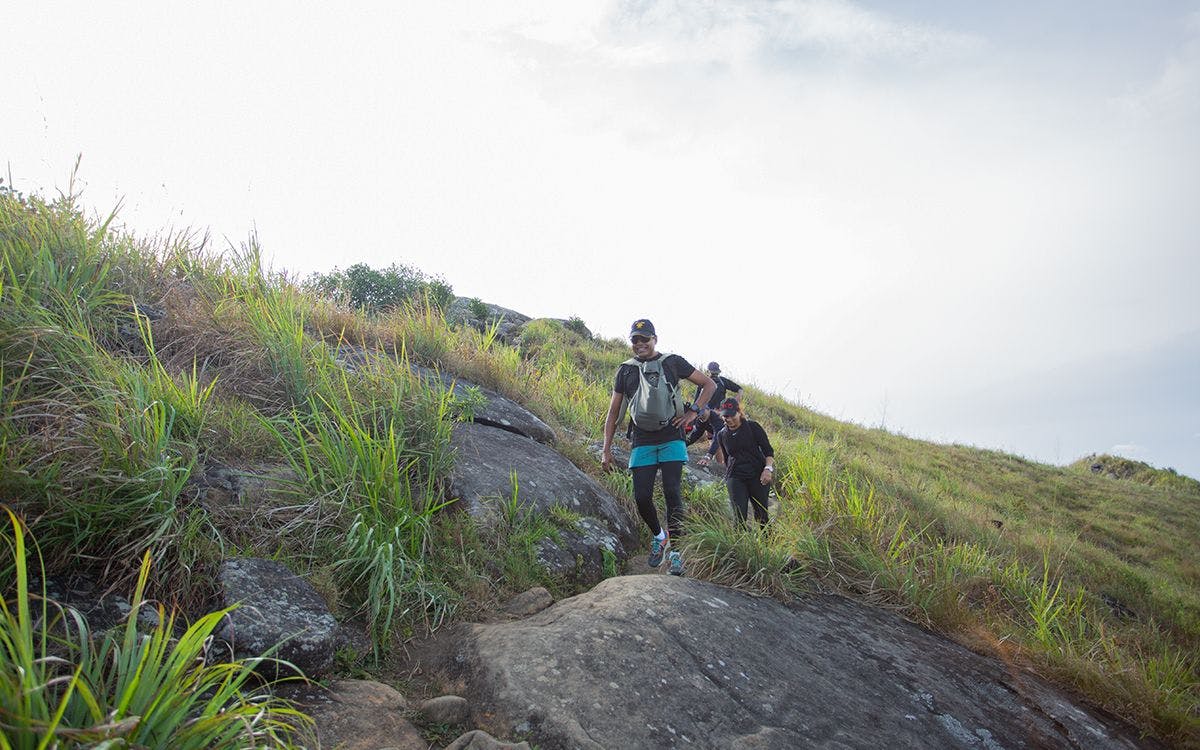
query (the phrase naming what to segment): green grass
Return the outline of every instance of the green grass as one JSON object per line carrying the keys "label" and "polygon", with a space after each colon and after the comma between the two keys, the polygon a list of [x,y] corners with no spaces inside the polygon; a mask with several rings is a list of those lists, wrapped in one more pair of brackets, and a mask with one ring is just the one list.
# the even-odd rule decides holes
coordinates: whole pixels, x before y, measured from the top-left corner
{"label": "green grass", "polygon": [[[265,268],[257,242],[220,256],[189,234],[150,244],[113,232],[110,219],[86,219],[70,197],[53,203],[0,191],[0,490],[38,538],[51,570],[100,566],[108,584],[133,584],[147,549],[156,562],[146,590],[194,605],[205,600],[210,568],[223,551],[279,558],[317,584],[344,617],[361,616],[369,623],[377,648],[452,618],[477,615],[521,588],[541,584],[570,593],[536,565],[536,545],[577,521],[562,508],[542,517],[522,512],[511,496],[496,499],[499,522],[482,528],[443,504],[450,466],[449,435],[454,419],[469,419],[480,403],[413,376],[412,363],[438,368],[522,402],[557,431],[559,451],[604,483],[634,515],[628,474],[601,475],[586,443],[599,439],[614,370],[629,354],[623,342],[588,339],[555,320],[527,323],[516,346],[498,341],[496,325],[482,331],[448,324],[437,305],[414,301],[376,312],[344,306]],[[1035,669],[1175,744],[1200,746],[1200,563],[1193,551],[1200,534],[1200,482],[1113,457],[1091,457],[1064,469],[969,446],[936,444],[838,421],[749,386],[749,416],[765,426],[777,449],[779,507],[768,536],[734,527],[721,489],[689,491],[688,574],[784,598],[812,588],[831,589],[888,606],[983,651]],[[211,462],[286,472],[247,507],[210,508],[194,486],[193,475]],[[166,316],[151,323],[135,311],[153,304]],[[368,355],[346,364],[350,346]]]}
{"label": "green grass", "polygon": [[0,749],[9,750],[55,747],[168,747],[181,749],[299,747],[311,741],[311,720],[268,692],[252,673],[259,659],[223,662],[203,658],[212,634],[228,610],[213,611],[189,625],[176,637],[176,615],[158,607],[156,624],[145,633],[138,629],[138,610],[145,606],[144,593],[150,570],[149,552],[143,557],[130,612],[123,627],[109,634],[93,635],[80,615],[30,593],[26,531],[13,512],[6,509],[13,536],[6,536],[16,580],[12,600],[0,600]]}

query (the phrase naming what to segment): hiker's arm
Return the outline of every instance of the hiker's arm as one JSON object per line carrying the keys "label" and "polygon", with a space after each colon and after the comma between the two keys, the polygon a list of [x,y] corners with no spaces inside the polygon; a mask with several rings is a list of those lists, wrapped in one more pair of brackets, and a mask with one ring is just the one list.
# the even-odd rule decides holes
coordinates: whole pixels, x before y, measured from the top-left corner
{"label": "hiker's arm", "polygon": [[[705,408],[716,389],[716,384],[708,375],[698,370],[694,370],[686,379],[701,387],[699,397],[693,401],[693,406],[698,410]],[[685,411],[683,416],[678,418],[671,423],[676,426],[685,426],[693,421],[698,415],[700,411]]]}
{"label": "hiker's arm", "polygon": [[756,428],[755,433],[759,448],[765,458],[766,466],[761,474],[760,479],[761,484],[766,485],[771,484],[774,478],[774,452],[764,428],[759,423],[754,423]]}
{"label": "hiker's arm", "polygon": [[714,435],[706,454],[700,459],[699,464],[702,466],[706,466],[713,457],[720,446],[719,443],[724,430],[722,429]]}
{"label": "hiker's arm", "polygon": [[614,392],[605,418],[602,452],[602,470],[607,471],[611,468],[612,460],[611,450],[616,428],[616,424],[621,405],[623,394],[619,392]]}

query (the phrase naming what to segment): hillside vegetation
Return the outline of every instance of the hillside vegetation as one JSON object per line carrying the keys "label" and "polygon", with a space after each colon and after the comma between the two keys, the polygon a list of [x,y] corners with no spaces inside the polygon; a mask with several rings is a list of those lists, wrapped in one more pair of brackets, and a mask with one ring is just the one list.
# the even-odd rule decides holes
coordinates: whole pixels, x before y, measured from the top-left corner
{"label": "hillside vegetation", "polygon": [[[41,564],[51,573],[87,568],[114,585],[133,584],[142,574],[147,595],[197,613],[211,600],[211,570],[224,555],[245,554],[277,558],[314,583],[343,617],[365,622],[380,657],[398,640],[486,611],[504,596],[539,583],[569,595],[569,584],[549,579],[533,562],[533,545],[572,518],[531,518],[513,505],[500,528],[482,531],[445,503],[445,480],[454,461],[449,432],[455,420],[470,419],[476,403],[414,373],[414,363],[441,369],[519,400],[558,431],[560,452],[599,478],[590,443],[599,439],[613,371],[629,354],[624,342],[595,340],[552,320],[531,321],[513,344],[498,341],[495,327],[450,324],[443,313],[450,286],[416,273],[399,274],[412,283],[384,306],[349,293],[355,278],[343,271],[302,282],[264,268],[256,243],[220,255],[187,233],[149,242],[112,230],[112,218],[86,217],[71,194],[52,202],[0,189],[0,499],[23,523],[2,531],[12,553],[35,540],[41,558],[9,554],[0,559],[0,581],[25,580],[14,573]],[[689,487],[688,574],[784,598],[821,587],[896,609],[981,651],[1049,676],[1169,742],[1200,744],[1200,564],[1200,489],[1192,479],[1084,466],[1056,468],[994,451],[926,442],[842,422],[749,387],[748,415],[765,425],[777,449],[779,512],[769,538],[734,528],[721,490]],[[63,739],[113,718],[91,711],[51,673],[35,689],[21,682],[35,660],[32,646],[1,648],[0,709],[31,732],[61,731]],[[196,479],[214,465],[278,477],[264,505],[215,507],[199,501]],[[253,738],[231,738],[228,747],[284,745],[305,723],[275,705]],[[24,590],[8,588],[0,644],[36,644],[36,624],[16,606]],[[351,369],[338,356],[350,347],[383,353]],[[617,473],[600,478],[628,501],[629,478]]]}

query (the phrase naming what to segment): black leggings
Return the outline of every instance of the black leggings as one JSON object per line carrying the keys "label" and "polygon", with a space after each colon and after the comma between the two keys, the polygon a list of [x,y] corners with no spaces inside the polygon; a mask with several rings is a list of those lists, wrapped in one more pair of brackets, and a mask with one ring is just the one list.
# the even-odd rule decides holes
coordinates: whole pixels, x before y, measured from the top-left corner
{"label": "black leggings", "polygon": [[681,492],[683,461],[671,461],[655,465],[636,467],[632,469],[634,496],[639,514],[653,533],[657,535],[662,530],[653,500],[653,494],[656,474],[661,468],[662,474],[663,493],[666,501],[668,530],[672,537],[682,536],[683,502]]}
{"label": "black leggings", "polygon": [[761,483],[757,477],[746,479],[732,477],[725,479],[731,505],[735,513],[739,525],[746,524],[749,501],[753,499],[753,507],[755,518],[764,529],[768,523],[769,486]]}

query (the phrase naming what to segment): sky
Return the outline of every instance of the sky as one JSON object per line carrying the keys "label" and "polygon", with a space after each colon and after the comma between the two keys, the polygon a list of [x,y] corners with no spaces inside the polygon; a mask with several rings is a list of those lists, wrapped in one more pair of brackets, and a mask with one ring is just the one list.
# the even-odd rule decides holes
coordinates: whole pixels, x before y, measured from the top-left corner
{"label": "sky", "polygon": [[581,317],[598,335],[624,337],[632,320],[649,316],[659,329],[659,347],[700,364],[717,359],[726,374],[842,419],[918,437],[995,448],[1054,464],[1105,451],[1200,475],[1200,0],[986,3],[934,0],[608,1],[600,2],[163,3],[73,2],[8,3],[0,11],[7,55],[0,73],[0,156],[7,185],[48,195],[65,189],[77,156],[84,203],[144,236],[189,229],[208,232],[216,248],[237,247],[254,232],[276,267],[301,275],[362,262],[378,267],[401,262],[444,277],[457,291],[537,317]]}

